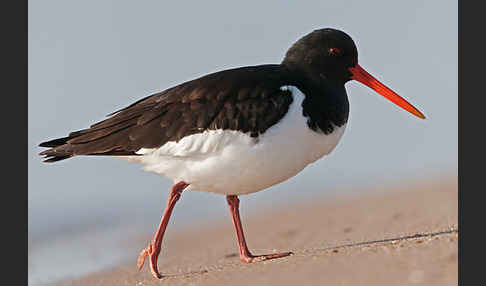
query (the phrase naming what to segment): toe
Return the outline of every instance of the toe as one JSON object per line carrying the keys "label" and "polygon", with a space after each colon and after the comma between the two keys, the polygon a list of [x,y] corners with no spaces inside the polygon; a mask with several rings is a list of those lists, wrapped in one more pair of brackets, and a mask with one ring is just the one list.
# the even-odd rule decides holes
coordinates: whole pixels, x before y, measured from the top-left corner
{"label": "toe", "polygon": [[137,260],[137,266],[140,271],[141,269],[142,268],[146,258],[147,254],[148,256],[148,251],[149,250],[145,249],[143,250],[142,250]]}

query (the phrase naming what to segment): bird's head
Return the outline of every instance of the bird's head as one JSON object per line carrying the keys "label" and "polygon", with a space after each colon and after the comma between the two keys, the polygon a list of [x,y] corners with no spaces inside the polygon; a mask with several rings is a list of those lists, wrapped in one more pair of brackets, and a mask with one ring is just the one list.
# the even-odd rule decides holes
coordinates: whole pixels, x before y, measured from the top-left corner
{"label": "bird's head", "polygon": [[287,52],[282,64],[294,70],[298,71],[315,80],[321,80],[338,85],[342,85],[351,80],[356,80],[365,85],[371,88],[383,96],[409,112],[420,118],[425,119],[425,116],[417,109],[397,94],[376,79],[362,68],[358,63],[358,54],[356,46],[351,37],[345,33],[339,30],[329,28],[314,30],[314,31],[306,35],[293,44]]}

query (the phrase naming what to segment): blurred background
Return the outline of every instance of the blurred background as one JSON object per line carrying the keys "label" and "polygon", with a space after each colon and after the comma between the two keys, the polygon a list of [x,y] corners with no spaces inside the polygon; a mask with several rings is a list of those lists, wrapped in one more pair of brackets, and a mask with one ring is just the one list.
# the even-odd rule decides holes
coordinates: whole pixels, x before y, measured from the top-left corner
{"label": "blurred background", "polygon": [[[135,260],[144,245],[130,243],[134,237],[152,235],[158,224],[171,184],[170,180],[142,170],[140,165],[113,158],[79,157],[53,164],[44,164],[38,155],[40,142],[66,135],[103,119],[108,114],[148,95],[211,72],[242,66],[280,62],[291,44],[314,29],[331,27],[343,30],[353,38],[358,47],[360,65],[417,107],[428,117],[425,121],[416,118],[355,81],[346,84],[350,103],[350,117],[346,132],[333,154],[309,166],[297,176],[263,192],[241,197],[243,218],[252,210],[320,197],[324,198],[389,184],[406,184],[419,180],[457,175],[458,42],[457,1],[284,1],[202,1],[190,3],[185,1],[73,1],[47,0],[29,2],[28,17],[29,163],[28,168],[29,284],[37,285],[102,269],[125,259]],[[218,217],[230,220],[224,196],[199,192],[186,192],[176,209],[168,231]]]}

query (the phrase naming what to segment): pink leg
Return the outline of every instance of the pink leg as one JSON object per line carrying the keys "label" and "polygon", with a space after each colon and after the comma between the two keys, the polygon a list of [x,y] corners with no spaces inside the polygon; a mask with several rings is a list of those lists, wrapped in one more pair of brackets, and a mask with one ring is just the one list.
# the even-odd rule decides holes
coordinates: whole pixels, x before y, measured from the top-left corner
{"label": "pink leg", "polygon": [[239,198],[235,195],[228,195],[227,200],[230,210],[232,217],[233,223],[235,227],[236,231],[239,248],[240,254],[240,260],[245,263],[249,263],[278,258],[284,257],[292,254],[292,252],[288,252],[272,254],[262,255],[252,255],[248,249],[244,235],[239,213]]}
{"label": "pink leg", "polygon": [[190,185],[182,181],[174,185],[171,189],[165,210],[164,211],[161,221],[153,239],[151,243],[141,252],[137,261],[137,265],[139,270],[141,269],[148,254],[150,257],[150,268],[152,273],[154,277],[159,279],[163,276],[158,272],[157,263],[158,257],[161,250],[161,246],[164,234],[171,215],[173,209],[176,203],[180,197],[183,190]]}

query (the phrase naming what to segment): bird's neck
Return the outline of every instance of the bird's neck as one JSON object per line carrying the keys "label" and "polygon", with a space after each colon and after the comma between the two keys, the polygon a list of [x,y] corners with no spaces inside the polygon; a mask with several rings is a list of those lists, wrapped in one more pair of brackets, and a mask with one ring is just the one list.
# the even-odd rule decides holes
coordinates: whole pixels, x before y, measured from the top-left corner
{"label": "bird's neck", "polygon": [[307,123],[310,129],[316,132],[322,132],[325,134],[329,134],[333,132],[336,127],[340,127],[347,123],[349,111],[349,105],[346,91],[343,87],[338,89],[332,88],[327,88],[303,91],[305,98],[302,104],[303,111],[303,115],[308,118]]}
{"label": "bird's neck", "polygon": [[349,104],[346,91],[343,83],[326,79],[318,74],[312,74],[307,71],[298,68],[286,67],[292,75],[294,85],[304,94],[305,98],[302,104],[303,111],[303,115],[308,118],[307,123],[310,129],[316,132],[321,132],[325,134],[332,133],[336,126],[339,127],[345,124],[348,120],[349,108]]}

